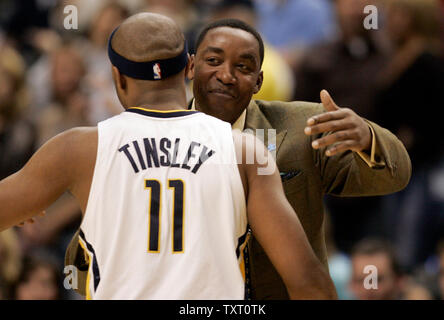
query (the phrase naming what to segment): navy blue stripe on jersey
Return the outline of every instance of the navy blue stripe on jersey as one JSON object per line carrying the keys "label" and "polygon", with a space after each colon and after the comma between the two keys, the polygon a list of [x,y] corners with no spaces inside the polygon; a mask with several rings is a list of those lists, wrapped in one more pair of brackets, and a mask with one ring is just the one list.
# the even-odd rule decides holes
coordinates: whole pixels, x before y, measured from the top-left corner
{"label": "navy blue stripe on jersey", "polygon": [[[248,246],[247,244],[243,250],[243,253],[245,277],[244,294],[244,299],[246,300],[250,300],[251,298],[251,279],[250,274],[249,259],[249,255]],[[240,249],[247,239],[251,231],[250,232],[250,228],[247,224],[246,232],[238,239],[238,244],[236,250],[236,255],[239,260],[240,254]]]}
{"label": "navy blue stripe on jersey", "polygon": [[86,239],[84,234],[82,230],[80,228],[79,233],[79,235],[81,239],[85,242],[86,245],[88,250],[92,253],[93,257],[93,263],[92,267],[93,273],[94,287],[94,291],[95,289],[96,291],[100,281],[100,274],[98,265],[94,248],[92,246]]}
{"label": "navy blue stripe on jersey", "polygon": [[150,188],[151,190],[149,209],[149,252],[159,252],[159,240],[160,218],[160,213],[161,203],[160,205],[161,197],[161,188],[160,183],[156,180],[145,180],[145,188]]}
{"label": "navy blue stripe on jersey", "polygon": [[183,252],[183,230],[184,208],[184,182],[180,180],[169,180],[169,185],[167,186],[174,189],[174,215],[173,222],[174,220],[173,227],[173,252]]}
{"label": "navy blue stripe on jersey", "polygon": [[160,112],[152,111],[154,110],[149,110],[138,108],[129,108],[125,111],[139,114],[151,117],[162,118],[172,118],[186,116],[194,114],[199,113],[199,111],[186,111],[188,110],[180,111]]}
{"label": "navy blue stripe on jersey", "polygon": [[251,300],[251,278],[250,271],[249,252],[248,245],[246,245],[243,252],[244,261],[245,275],[244,296],[244,300]]}

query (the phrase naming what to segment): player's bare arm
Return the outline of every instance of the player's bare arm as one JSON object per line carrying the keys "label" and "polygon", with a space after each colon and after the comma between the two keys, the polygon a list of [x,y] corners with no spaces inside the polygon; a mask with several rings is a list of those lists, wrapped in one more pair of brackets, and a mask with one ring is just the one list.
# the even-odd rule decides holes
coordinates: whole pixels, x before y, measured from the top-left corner
{"label": "player's bare arm", "polygon": [[[247,197],[247,211],[249,223],[254,234],[284,281],[291,299],[337,299],[335,288],[330,277],[315,255],[310,245],[296,214],[286,199],[280,178],[277,169],[270,175],[260,175],[257,170],[261,167],[270,167],[269,161],[273,162],[274,168],[277,168],[272,157],[263,144],[252,136],[234,132],[233,135],[237,152],[240,171]],[[263,159],[256,159],[255,163],[250,165],[245,162],[245,156],[240,163],[241,155],[246,155],[249,151],[259,155],[264,155]]]}
{"label": "player's bare arm", "polygon": [[26,221],[39,214],[66,191],[70,191],[78,200],[83,212],[86,206],[87,197],[94,166],[97,144],[97,128],[75,128],[60,134],[51,139],[40,148],[20,171],[0,181],[0,231]]}

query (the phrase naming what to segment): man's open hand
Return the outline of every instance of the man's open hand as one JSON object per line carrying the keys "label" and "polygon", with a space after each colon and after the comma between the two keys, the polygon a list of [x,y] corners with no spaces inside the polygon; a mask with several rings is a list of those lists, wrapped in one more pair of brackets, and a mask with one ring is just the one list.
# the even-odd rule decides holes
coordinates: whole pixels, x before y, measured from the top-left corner
{"label": "man's open hand", "polygon": [[320,94],[322,103],[327,112],[312,117],[307,120],[307,126],[304,131],[306,135],[311,135],[328,132],[332,133],[312,142],[312,148],[317,149],[324,147],[328,147],[326,151],[326,156],[331,156],[348,150],[357,151],[363,151],[370,150],[372,137],[369,125],[351,109],[338,107],[326,90],[322,90]]}

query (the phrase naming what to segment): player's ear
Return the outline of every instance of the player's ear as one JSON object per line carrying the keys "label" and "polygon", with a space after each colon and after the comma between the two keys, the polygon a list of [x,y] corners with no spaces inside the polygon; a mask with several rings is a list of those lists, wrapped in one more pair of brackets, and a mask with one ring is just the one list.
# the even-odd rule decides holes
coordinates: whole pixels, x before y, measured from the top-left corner
{"label": "player's ear", "polygon": [[260,91],[263,81],[263,71],[261,70],[258,76],[258,78],[254,87],[254,94],[258,93]]}
{"label": "player's ear", "polygon": [[125,78],[115,66],[112,66],[112,76],[117,90],[125,91],[127,87],[127,82]]}
{"label": "player's ear", "polygon": [[195,56],[194,54],[190,56],[188,61],[186,74],[188,79],[191,80],[195,79],[194,78],[194,66]]}

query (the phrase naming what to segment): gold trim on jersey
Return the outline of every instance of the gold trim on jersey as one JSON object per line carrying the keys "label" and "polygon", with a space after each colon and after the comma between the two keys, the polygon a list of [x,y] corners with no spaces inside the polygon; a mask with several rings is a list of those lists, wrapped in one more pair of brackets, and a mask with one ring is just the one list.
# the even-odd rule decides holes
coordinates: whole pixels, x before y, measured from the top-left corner
{"label": "gold trim on jersey", "polygon": [[137,109],[150,112],[161,113],[166,113],[183,112],[195,112],[195,110],[182,109],[168,110],[157,110],[145,108],[139,107],[131,107],[126,110],[135,109]]}
{"label": "gold trim on jersey", "polygon": [[240,270],[244,280],[244,282],[246,281],[245,258],[244,254],[245,250],[245,248],[250,238],[251,234],[247,228],[245,239],[243,243],[239,246],[239,256],[238,261]]}
{"label": "gold trim on jersey", "polygon": [[88,258],[88,271],[87,275],[85,292],[86,294],[86,300],[91,300],[91,294],[90,281],[92,270],[92,262],[91,253],[87,250],[87,246],[86,245],[80,237],[79,238],[79,243],[83,250],[86,254]]}

